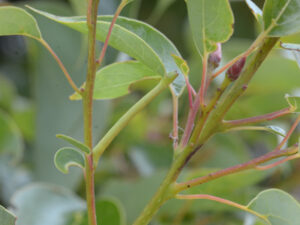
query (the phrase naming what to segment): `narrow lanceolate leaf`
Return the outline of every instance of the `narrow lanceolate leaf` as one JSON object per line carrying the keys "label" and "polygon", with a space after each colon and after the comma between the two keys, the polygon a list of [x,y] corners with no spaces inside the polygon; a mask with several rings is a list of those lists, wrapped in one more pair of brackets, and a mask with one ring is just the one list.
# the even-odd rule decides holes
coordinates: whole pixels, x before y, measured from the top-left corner
{"label": "narrow lanceolate leaf", "polygon": [[79,149],[86,153],[89,153],[90,151],[89,147],[83,143],[69,136],[68,136],[61,134],[57,134],[56,137],[66,141]]}
{"label": "narrow lanceolate leaf", "polygon": [[296,33],[300,31],[300,0],[266,0],[263,11],[264,29],[269,31],[268,36],[279,37],[288,35]]}
{"label": "narrow lanceolate leaf", "polygon": [[[172,84],[171,87],[177,95],[181,94],[185,86],[185,81],[183,75],[173,60],[171,54],[174,54],[180,56],[180,54],[174,45],[160,32],[151,26],[140,21],[123,17],[119,17],[115,25],[110,38],[109,45],[116,49],[125,53],[134,58],[154,71],[154,72],[163,76],[171,72],[177,71],[179,75]],[[48,18],[78,31],[86,34],[88,31],[86,24],[86,17],[61,17],[31,8],[34,11]],[[112,18],[112,16],[99,16],[97,23],[97,31],[96,38],[100,41],[105,41]]]}
{"label": "narrow lanceolate leaf", "polygon": [[266,126],[266,131],[268,131],[274,134],[279,135],[285,137],[286,135],[286,131],[280,127],[276,126]]}
{"label": "narrow lanceolate leaf", "polygon": [[67,147],[63,148],[62,148],[57,151],[54,158],[54,162],[57,169],[61,171],[63,173],[68,173],[69,171],[69,167],[71,166],[75,166],[83,168],[85,163],[84,158],[81,152],[75,149]]}
{"label": "narrow lanceolate leaf", "polygon": [[270,225],[300,225],[300,204],[291,196],[287,193],[283,191],[276,189],[270,189],[260,193],[251,201],[247,207],[252,210],[264,216],[268,220]]}
{"label": "narrow lanceolate leaf", "polygon": [[[96,75],[95,84],[94,95],[94,99],[110,99],[120,97],[125,95],[130,92],[130,86],[135,83],[142,80],[147,79],[161,79],[162,76],[152,70],[148,67],[141,63],[137,61],[129,61],[125,62],[115,63],[105,67],[98,71]],[[77,100],[82,98],[77,92],[71,96],[71,100]]]}
{"label": "narrow lanceolate leaf", "polygon": [[187,0],[187,4],[190,23],[194,39],[197,49],[201,56],[214,51],[217,49],[216,43],[223,43],[229,39],[233,32],[233,27],[234,19],[232,11],[228,0]]}
{"label": "narrow lanceolate leaf", "polygon": [[289,105],[294,112],[299,113],[300,113],[300,96],[291,96],[287,94],[286,95],[285,97]]}
{"label": "narrow lanceolate leaf", "polygon": [[256,19],[260,25],[263,25],[263,13],[261,9],[251,0],[246,0],[246,3],[252,12]]}
{"label": "narrow lanceolate leaf", "polygon": [[0,205],[0,224],[3,225],[15,225],[16,217],[10,212]]}
{"label": "narrow lanceolate leaf", "polygon": [[0,7],[0,36],[19,35],[27,36],[36,39],[42,39],[41,34],[36,21],[33,16],[32,16],[24,10],[20,8],[11,6],[4,6]]}
{"label": "narrow lanceolate leaf", "polygon": [[281,43],[281,47],[284,49],[292,51],[296,61],[300,69],[300,44],[285,43]]}

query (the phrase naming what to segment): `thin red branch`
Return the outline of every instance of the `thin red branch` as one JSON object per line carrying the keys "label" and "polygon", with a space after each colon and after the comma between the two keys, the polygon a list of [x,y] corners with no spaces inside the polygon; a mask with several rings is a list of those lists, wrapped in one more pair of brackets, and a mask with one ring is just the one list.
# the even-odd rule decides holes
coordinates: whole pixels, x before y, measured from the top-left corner
{"label": "thin red branch", "polygon": [[185,77],[185,80],[188,92],[189,102],[190,110],[193,106],[193,98],[192,94],[193,96],[192,89],[191,84],[190,84],[187,76],[183,76]]}
{"label": "thin red branch", "polygon": [[236,120],[224,121],[224,124],[227,126],[240,126],[257,123],[273,120],[275,119],[291,113],[291,109],[289,108],[284,108],[284,109],[274,112],[263,115],[247,118]]}
{"label": "thin red branch", "polygon": [[123,0],[117,9],[115,13],[109,28],[108,35],[107,33],[106,39],[103,46],[102,50],[98,59],[96,62],[97,62],[98,67],[100,67],[102,63],[106,53],[108,46],[109,41],[112,33],[113,28],[116,22],[118,17],[123,9],[126,5],[126,4]]}
{"label": "thin red branch", "polygon": [[277,151],[281,149],[288,140],[289,138],[297,127],[300,122],[300,116],[298,116],[298,117],[288,132],[285,137],[276,148],[275,151]]}
{"label": "thin red branch", "polygon": [[201,107],[202,106],[206,105],[205,104],[205,97],[207,82],[207,57],[205,57],[207,56],[203,57],[203,66],[202,77],[201,86],[199,92],[200,99],[199,99]]}
{"label": "thin red branch", "polygon": [[261,164],[276,158],[293,155],[297,153],[298,152],[298,148],[297,146],[293,146],[293,147],[282,150],[270,152],[262,156],[249,161],[245,163],[241,164],[211,173],[205,176],[197,178],[194,179],[189,181],[177,184],[177,185],[176,189],[177,193],[184,190],[207,182],[213,180],[217,179],[221,177],[225,176],[242,171],[249,169],[255,168],[257,166]]}
{"label": "thin red branch", "polygon": [[204,194],[195,194],[193,195],[177,195],[176,197],[177,199],[190,200],[209,200],[217,202],[223,204],[231,206],[242,210],[252,214],[262,219],[270,224],[267,218],[267,217],[264,216],[248,208],[248,207],[232,201],[215,196]]}
{"label": "thin red branch", "polygon": [[43,40],[39,40],[43,46],[47,49],[56,61],[64,74],[70,85],[73,89],[76,92],[80,94],[82,94],[81,93],[74,81],[72,79],[70,75],[64,65],[60,59],[51,47],[46,41],[42,39]]}
{"label": "thin red branch", "polygon": [[261,170],[261,171],[270,169],[275,167],[279,165],[288,161],[289,161],[300,158],[300,154],[295,154],[297,155],[293,155],[285,158],[274,163],[268,165],[262,166],[256,166],[255,169],[257,170]]}
{"label": "thin red branch", "polygon": [[206,79],[206,66],[207,62],[206,61],[206,57],[203,57],[203,64],[202,81],[201,86],[195,100],[193,105],[189,112],[188,118],[184,132],[183,136],[182,137],[180,145],[182,148],[186,146],[192,133],[194,127],[194,123],[200,106],[201,104],[201,98],[203,98],[202,101],[203,104],[204,102],[204,91]]}

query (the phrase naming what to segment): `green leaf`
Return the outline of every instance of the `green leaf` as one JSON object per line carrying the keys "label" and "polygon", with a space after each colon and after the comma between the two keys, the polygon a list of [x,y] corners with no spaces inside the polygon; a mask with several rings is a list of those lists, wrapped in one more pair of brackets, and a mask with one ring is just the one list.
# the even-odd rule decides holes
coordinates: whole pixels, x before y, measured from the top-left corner
{"label": "green leaf", "polygon": [[57,151],[54,158],[54,162],[57,169],[61,171],[63,173],[68,173],[69,171],[69,167],[72,166],[77,166],[81,168],[84,168],[85,164],[84,158],[82,154],[77,150],[72,148],[66,147],[64,148],[62,148]]}
{"label": "green leaf", "polygon": [[264,191],[260,193],[251,201],[247,207],[252,210],[260,214],[265,216],[269,220],[271,225],[300,225],[300,205],[292,196],[285,192],[277,189],[270,189]]}
{"label": "green leaf", "polygon": [[68,142],[79,149],[86,153],[90,153],[90,150],[88,146],[81,142],[69,136],[68,136],[61,134],[57,134],[56,137],[66,141]]}
{"label": "green leaf", "polygon": [[226,42],[233,33],[233,27],[234,19],[232,11],[228,0],[187,0],[187,4],[190,23],[194,39],[197,49],[199,53],[202,57],[210,52],[215,51],[217,47],[216,44]]}
{"label": "green leaf", "polygon": [[[111,35],[109,45],[135,58],[149,67],[159,74],[163,75],[165,74],[165,70],[163,65],[157,54],[154,51],[145,41],[133,32],[121,26],[116,23],[114,27],[113,31]],[[67,26],[82,33],[87,34],[88,30],[85,17],[64,17],[56,16],[52,14],[35,9],[30,7],[31,10],[44,16],[52,20]],[[102,17],[98,17],[96,39],[104,42],[106,38],[110,25],[110,21],[112,17],[104,17],[100,16]]]}
{"label": "green leaf", "polygon": [[266,30],[270,30],[268,34],[269,36],[278,37],[289,35],[296,33],[300,31],[300,0],[266,0],[264,6],[263,12],[264,28]]}
{"label": "green leaf", "polygon": [[98,223],[102,225],[125,225],[126,223],[125,213],[123,208],[120,202],[116,199],[107,197],[104,197],[96,201],[96,209],[97,215],[101,215],[101,216]]}
{"label": "green leaf", "polygon": [[288,43],[281,43],[280,46],[284,49],[294,51],[298,51],[299,53],[300,49],[300,44]]}
{"label": "green leaf", "polygon": [[172,56],[175,62],[178,67],[184,75],[184,76],[188,76],[189,74],[190,69],[186,61],[180,57],[176,55],[171,54],[173,55]]}
{"label": "green leaf", "polygon": [[[105,67],[99,70],[96,75],[95,84],[94,95],[94,99],[110,99],[120,97],[130,93],[130,89],[131,85],[139,81],[146,79],[161,79],[160,75],[153,71],[143,64],[139,62],[135,61],[127,61],[125,62],[115,63]],[[77,92],[70,97],[71,100],[77,100],[82,98]]]}
{"label": "green leaf", "polygon": [[0,224],[3,225],[15,225],[16,218],[12,213],[7,210],[2,206],[0,204]]}
{"label": "green leaf", "polygon": [[31,184],[26,187],[19,190],[12,198],[12,204],[14,207],[17,218],[17,225],[66,225],[68,219],[68,215],[76,211],[80,211],[85,209],[85,202],[81,199],[75,195],[68,189],[55,185],[47,183],[42,184]]}
{"label": "green leaf", "polygon": [[294,112],[299,113],[300,113],[300,96],[291,96],[287,94],[286,95],[285,97],[290,107],[291,107]]}
{"label": "green leaf", "polygon": [[246,0],[246,3],[252,12],[256,19],[260,25],[263,25],[263,13],[261,9],[251,0]]}
{"label": "green leaf", "polygon": [[298,65],[300,69],[300,44],[283,43],[282,43],[280,44],[283,49],[289,50],[293,52],[295,59],[298,64]]}
{"label": "green leaf", "polygon": [[[160,32],[151,26],[140,21],[123,17],[119,17],[115,25],[110,38],[109,45],[118,50],[123,52],[136,59],[147,66],[156,73],[162,75],[166,75],[170,72],[178,71],[179,75],[171,85],[171,87],[175,94],[179,96],[182,92],[185,86],[185,80],[180,70],[174,62],[171,53],[180,56],[180,54],[174,45]],[[86,34],[88,31],[86,24],[86,17],[60,17],[55,15],[31,8],[34,11],[48,18],[78,31]],[[104,42],[106,38],[112,18],[112,16],[99,16],[97,24],[97,34],[96,36],[97,40]]]}
{"label": "green leaf", "polygon": [[0,7],[0,36],[15,35],[21,35],[29,37],[36,39],[42,39],[42,37],[36,21],[31,15],[24,10],[20,8],[11,6],[4,6]]}

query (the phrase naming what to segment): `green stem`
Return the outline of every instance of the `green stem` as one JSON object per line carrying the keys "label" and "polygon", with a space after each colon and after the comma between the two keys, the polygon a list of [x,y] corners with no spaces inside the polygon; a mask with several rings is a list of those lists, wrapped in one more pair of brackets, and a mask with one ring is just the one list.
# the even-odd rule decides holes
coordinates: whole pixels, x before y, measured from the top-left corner
{"label": "green stem", "polygon": [[[175,188],[175,182],[182,169],[188,161],[190,157],[191,156],[186,153],[190,151],[184,151],[181,154],[176,157],[169,171],[164,180],[160,186],[158,190],[141,214],[134,223],[133,225],[147,225],[151,220],[161,206],[168,200],[174,197],[175,197],[174,186]],[[186,147],[186,150],[191,147]]]}
{"label": "green stem", "polygon": [[216,94],[215,95],[212,99],[207,107],[205,107],[200,119],[199,120],[196,124],[195,128],[191,137],[190,142],[191,144],[195,144],[199,135],[200,135],[209,115],[214,108],[218,103],[218,102],[225,91],[232,82],[226,75],[221,85],[217,90]]}
{"label": "green stem", "polygon": [[93,155],[85,155],[85,182],[86,194],[87,208],[89,225],[97,225],[97,218],[95,205],[95,201],[94,182],[94,174],[93,159],[91,156]]}
{"label": "green stem", "polygon": [[94,166],[96,166],[101,156],[110,144],[115,138],[127,125],[135,116],[138,113],[142,110],[158,95],[169,86],[169,85],[177,76],[177,74],[168,74],[167,76],[163,78],[157,86],[148,93],[132,107],[120,118],[106,134],[98,143],[94,148],[93,150],[94,156]]}
{"label": "green stem", "polygon": [[[86,84],[84,92],[82,93],[83,101],[84,127],[84,137],[85,143],[91,150],[93,146],[92,141],[92,124],[93,118],[92,114],[93,108],[93,100],[94,84],[96,72],[96,33],[97,19],[99,0],[89,0],[88,3],[87,15],[88,37],[88,62]],[[85,176],[86,194],[88,217],[88,221],[89,225],[97,225],[97,221],[95,203],[94,180],[93,152],[85,155]]]}
{"label": "green stem", "polygon": [[173,114],[173,130],[172,132],[173,146],[175,152],[178,146],[178,99],[179,99],[177,95],[171,91],[172,96]]}

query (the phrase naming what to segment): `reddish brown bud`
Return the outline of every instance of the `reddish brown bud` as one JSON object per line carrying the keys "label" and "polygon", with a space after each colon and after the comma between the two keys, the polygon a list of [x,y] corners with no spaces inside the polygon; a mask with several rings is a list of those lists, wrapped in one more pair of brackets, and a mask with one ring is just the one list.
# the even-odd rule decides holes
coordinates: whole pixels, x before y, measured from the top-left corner
{"label": "reddish brown bud", "polygon": [[237,80],[241,73],[244,67],[246,61],[246,57],[244,57],[239,60],[233,65],[228,69],[227,74],[228,78],[232,81],[233,81]]}
{"label": "reddish brown bud", "polygon": [[213,52],[209,55],[208,62],[210,66],[214,69],[218,67],[220,64],[222,57],[222,52],[221,43],[218,43],[217,46],[217,50]]}

